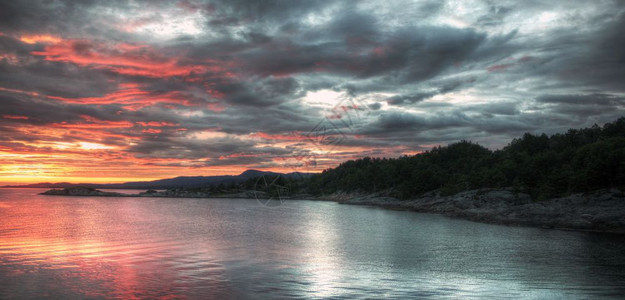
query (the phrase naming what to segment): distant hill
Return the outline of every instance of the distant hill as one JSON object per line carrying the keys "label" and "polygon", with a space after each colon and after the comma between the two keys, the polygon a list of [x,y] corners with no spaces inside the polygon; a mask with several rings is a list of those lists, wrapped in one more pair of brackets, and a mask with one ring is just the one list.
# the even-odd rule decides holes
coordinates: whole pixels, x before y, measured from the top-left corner
{"label": "distant hill", "polygon": [[103,189],[160,189],[183,188],[190,188],[199,187],[222,184],[239,183],[243,182],[249,179],[261,176],[272,176],[281,175],[286,178],[300,178],[309,177],[312,173],[291,172],[293,173],[280,173],[255,170],[247,170],[238,175],[202,176],[183,176],[172,178],[149,181],[142,181],[113,184],[77,183],[70,183],[66,182],[60,183],[40,183],[24,185],[8,185],[2,187],[21,188],[66,188],[80,186]]}

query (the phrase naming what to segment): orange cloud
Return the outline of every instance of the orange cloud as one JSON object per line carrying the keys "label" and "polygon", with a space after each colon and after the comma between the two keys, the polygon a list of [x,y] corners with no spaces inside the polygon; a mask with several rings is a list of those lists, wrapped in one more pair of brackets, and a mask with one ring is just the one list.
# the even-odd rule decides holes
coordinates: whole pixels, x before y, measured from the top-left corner
{"label": "orange cloud", "polygon": [[224,67],[220,66],[218,62],[212,61],[201,64],[183,64],[180,58],[165,56],[146,45],[139,45],[123,44],[111,45],[83,40],[65,40],[45,47],[44,51],[34,51],[30,54],[44,57],[49,61],[68,62],[83,66],[110,70],[119,74],[150,77],[161,78],[179,76],[189,76],[209,72],[220,72],[227,73]]}
{"label": "orange cloud", "polygon": [[14,115],[2,115],[2,118],[6,119],[21,120],[28,120],[29,118],[28,116]]}
{"label": "orange cloud", "polygon": [[96,118],[82,114],[81,118],[87,122],[73,123],[61,122],[52,124],[53,127],[72,128],[77,128],[81,129],[90,128],[127,128],[135,126],[132,122],[126,121],[108,121],[100,120]]}
{"label": "orange cloud", "polygon": [[141,108],[159,103],[163,103],[178,104],[186,106],[194,106],[191,102],[187,100],[183,93],[175,91],[162,94],[151,94],[150,92],[135,88],[129,88],[116,91],[100,97],[92,97],[72,98],[53,96],[48,96],[48,98],[75,104],[94,104],[98,105],[115,104],[120,104],[125,105],[125,108],[129,110],[136,110]]}
{"label": "orange cloud", "polygon": [[[123,105],[125,109],[135,111],[144,107],[160,103],[183,105],[184,106],[198,106],[203,103],[194,103],[187,99],[194,96],[189,96],[185,93],[177,91],[173,91],[165,93],[157,93],[145,91],[138,88],[139,85],[134,83],[126,83],[118,85],[123,88],[100,97],[86,97],[74,98],[55,96],[48,96],[33,92],[15,89],[0,87],[0,92],[5,92],[28,95],[34,97],[43,97],[73,104],[91,104],[95,105],[118,104]],[[213,102],[211,103],[206,103],[207,108],[213,111],[223,111],[225,108],[221,103]]]}
{"label": "orange cloud", "polygon": [[148,129],[144,129],[143,128],[142,133],[154,134],[157,134],[162,132],[162,130],[158,129],[149,128]]}
{"label": "orange cloud", "polygon": [[135,122],[138,124],[145,127],[170,127],[176,126],[180,125],[177,123],[167,122],[150,121],[148,121],[150,122]]}
{"label": "orange cloud", "polygon": [[47,43],[54,44],[63,41],[61,38],[55,36],[49,35],[24,35],[20,37],[20,41],[21,41],[28,44],[43,43]]}

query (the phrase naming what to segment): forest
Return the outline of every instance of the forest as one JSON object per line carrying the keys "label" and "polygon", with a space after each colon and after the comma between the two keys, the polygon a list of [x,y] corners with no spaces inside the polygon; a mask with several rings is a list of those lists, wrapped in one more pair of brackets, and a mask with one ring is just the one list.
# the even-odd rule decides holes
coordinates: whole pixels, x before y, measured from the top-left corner
{"label": "forest", "polygon": [[[381,193],[401,199],[415,198],[427,192],[438,190],[443,195],[449,195],[468,190],[484,188],[509,188],[530,194],[536,201],[582,192],[587,192],[605,188],[616,188],[625,189],[625,116],[602,126],[595,125],[589,128],[571,130],[549,136],[545,134],[536,135],[528,133],[513,140],[501,149],[493,151],[470,141],[462,141],[445,146],[440,146],[419,154],[394,158],[374,158],[368,157],[347,161],[334,168],[325,170],[321,173],[299,179],[289,178],[275,178],[275,186],[280,187],[281,193],[294,194],[328,195],[336,192],[359,193]],[[231,189],[251,189],[258,183],[258,179],[251,179]]]}

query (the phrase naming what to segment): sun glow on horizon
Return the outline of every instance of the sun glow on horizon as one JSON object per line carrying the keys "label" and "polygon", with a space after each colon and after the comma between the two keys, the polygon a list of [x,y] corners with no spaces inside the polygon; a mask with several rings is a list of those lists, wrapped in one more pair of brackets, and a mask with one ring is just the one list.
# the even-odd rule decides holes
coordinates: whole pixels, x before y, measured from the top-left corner
{"label": "sun glow on horizon", "polygon": [[249,169],[278,172],[319,172],[356,158],[413,155],[437,146],[468,139],[490,148],[503,146],[522,132],[550,132],[605,123],[621,117],[625,106],[618,79],[624,75],[620,53],[625,7],[609,1],[569,3],[497,3],[486,1],[356,1],[349,7],[329,1],[285,1],[279,5],[249,5],[234,1],[96,1],[73,5],[69,0],[0,3],[0,10],[11,16],[0,23],[0,96],[0,182],[80,182],[111,183],[191,176],[237,175]]}
{"label": "sun glow on horizon", "polygon": [[149,181],[158,180],[164,178],[140,177],[88,177],[90,178],[82,177],[74,177],[52,176],[39,176],[35,177],[19,176],[8,176],[10,177],[0,176],[0,185],[22,185],[40,183],[69,183],[76,184],[85,183],[102,184],[113,184],[137,181]]}

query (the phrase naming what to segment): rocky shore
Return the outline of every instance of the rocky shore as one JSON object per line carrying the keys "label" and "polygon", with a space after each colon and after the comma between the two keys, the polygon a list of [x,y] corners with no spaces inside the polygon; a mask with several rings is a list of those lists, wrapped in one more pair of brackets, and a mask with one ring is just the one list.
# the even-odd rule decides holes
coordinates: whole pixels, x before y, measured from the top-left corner
{"label": "rocky shore", "polygon": [[[429,213],[433,213],[462,218],[478,222],[506,225],[603,232],[625,234],[625,193],[617,189],[601,190],[592,193],[576,194],[564,197],[540,201],[533,201],[529,194],[515,192],[511,189],[481,189],[462,192],[451,196],[443,196],[437,192],[432,192],[415,199],[405,200],[379,195],[364,195],[339,193],[321,197],[313,197],[309,195],[292,196],[284,199],[301,199],[335,201],[343,204],[376,206],[392,209],[398,209]],[[212,194],[206,191],[178,189],[162,191],[149,190],[138,194],[126,194],[100,191],[92,188],[74,187],[63,189],[55,189],[44,192],[42,195],[125,197],[159,197],[182,198],[248,198],[267,199],[268,195],[259,191],[245,191],[233,194]]]}
{"label": "rocky shore", "polygon": [[[181,188],[157,191],[158,190],[149,190],[135,194],[130,194],[114,192],[106,192],[92,188],[86,187],[69,187],[71,188],[53,189],[40,193],[41,195],[66,196],[92,196],[115,197],[154,197],[177,198],[232,198],[255,199],[261,199],[278,198],[262,191],[248,190],[242,191],[235,193],[215,193],[202,189],[187,189]],[[308,194],[297,194],[295,195],[279,197],[284,200],[290,199],[295,200],[307,199],[314,200],[324,200],[318,199]]]}
{"label": "rocky shore", "polygon": [[42,195],[65,196],[92,196],[113,197],[134,196],[136,195],[125,194],[113,192],[106,192],[98,190],[93,188],[83,187],[70,187],[72,188],[58,189],[52,189],[45,192],[41,193]]}
{"label": "rocky shore", "polygon": [[451,196],[442,196],[438,193],[430,193],[418,198],[409,200],[399,200],[395,198],[372,195],[363,196],[340,194],[329,196],[334,200],[345,204],[377,206],[394,209],[402,209],[420,212],[433,213],[462,218],[478,222],[518,226],[525,226],[573,230],[605,232],[625,234],[625,194],[621,191],[616,189],[604,190],[535,202],[528,194],[518,193],[508,189],[483,189],[462,192]]}
{"label": "rocky shore", "polygon": [[[245,198],[252,199],[256,198],[261,199],[273,198],[265,192],[252,190],[235,193],[212,193],[206,190],[200,189],[173,189],[161,191],[149,190],[135,194],[130,194],[114,192],[107,192],[87,187],[69,187],[71,188],[57,189],[52,189],[39,194],[41,195],[64,196],[91,196],[114,197],[152,197],[175,198]],[[284,197],[284,199],[303,199],[296,196],[290,197]],[[309,195],[303,195],[309,197]]]}
{"label": "rocky shore", "polygon": [[207,192],[199,190],[193,190],[177,189],[161,191],[149,190],[136,194],[130,194],[114,192],[107,192],[87,187],[69,187],[71,188],[57,189],[52,189],[39,194],[43,195],[64,196],[91,196],[114,197],[160,197],[183,198],[202,198],[217,197]]}

